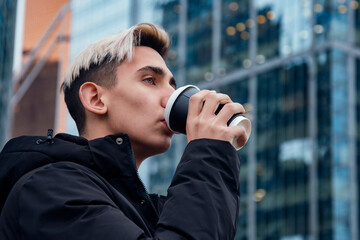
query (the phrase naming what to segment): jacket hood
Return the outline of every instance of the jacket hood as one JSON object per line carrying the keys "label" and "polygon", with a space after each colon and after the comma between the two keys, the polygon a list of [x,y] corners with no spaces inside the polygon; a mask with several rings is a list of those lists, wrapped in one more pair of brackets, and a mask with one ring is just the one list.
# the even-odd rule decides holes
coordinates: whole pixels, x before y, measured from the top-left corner
{"label": "jacket hood", "polygon": [[24,136],[12,139],[5,145],[0,155],[0,212],[13,185],[25,174],[37,168],[45,165],[62,161],[67,161],[77,163],[89,168],[98,173],[111,182],[111,179],[128,178],[137,178],[137,173],[134,156],[132,151],[129,137],[125,134],[110,135],[103,138],[96,139],[89,141],[84,138],[65,134],[57,134],[54,138],[42,136]]}

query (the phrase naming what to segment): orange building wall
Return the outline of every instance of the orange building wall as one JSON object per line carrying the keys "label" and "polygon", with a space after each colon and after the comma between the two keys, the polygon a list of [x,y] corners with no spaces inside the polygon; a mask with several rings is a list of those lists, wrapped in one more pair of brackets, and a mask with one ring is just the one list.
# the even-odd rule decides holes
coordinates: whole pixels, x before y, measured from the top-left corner
{"label": "orange building wall", "polygon": [[[53,0],[49,1],[39,0],[27,0],[26,4],[25,17],[24,36],[23,49],[25,53],[26,53],[33,49],[42,36],[57,13],[61,8],[65,4],[69,2],[69,0]],[[56,59],[56,56],[53,57]]]}
{"label": "orange building wall", "polygon": [[[70,25],[71,18],[71,14],[69,10],[64,19],[56,27],[37,55],[36,59],[32,65],[36,64],[40,58],[44,56],[51,43],[57,41],[54,49],[51,53],[45,65],[19,103],[13,106],[12,123],[12,137],[23,135],[45,135],[48,128],[52,128],[57,132],[64,132],[66,127],[66,107],[63,100],[63,96],[59,94],[59,85],[62,83],[58,81],[58,74],[62,82],[66,68],[68,67],[69,53]],[[24,30],[23,49],[23,64],[26,64],[30,51],[36,46],[56,15],[63,6],[69,2],[69,0],[53,0],[49,1],[39,0],[27,0],[26,4]],[[65,30],[61,41],[58,40],[62,29]],[[21,86],[21,82],[14,87],[14,92]],[[20,79],[23,81],[30,72]]]}

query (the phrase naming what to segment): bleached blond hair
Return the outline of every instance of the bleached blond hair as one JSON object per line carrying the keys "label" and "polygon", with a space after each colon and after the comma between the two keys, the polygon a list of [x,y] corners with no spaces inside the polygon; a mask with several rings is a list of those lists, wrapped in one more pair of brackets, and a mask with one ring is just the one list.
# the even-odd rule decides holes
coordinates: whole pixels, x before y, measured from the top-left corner
{"label": "bleached blond hair", "polygon": [[165,60],[170,43],[169,36],[165,30],[159,27],[149,23],[141,23],[130,28],[115,35],[109,36],[90,45],[77,56],[67,70],[64,81],[61,88],[64,92],[65,101],[70,114],[75,121],[80,135],[85,131],[85,110],[79,96],[79,90],[82,84],[86,82],[93,82],[99,85],[110,88],[115,85],[117,81],[116,76],[116,67],[126,60],[131,61],[133,57],[135,46],[146,46],[152,48],[160,54]]}
{"label": "bleached blond hair", "polygon": [[149,23],[141,23],[117,34],[106,37],[90,45],[79,54],[74,60],[68,69],[65,75],[64,84],[65,87],[69,87],[72,83],[79,75],[81,70],[88,70],[92,64],[98,65],[105,60],[109,62],[115,60],[119,63],[125,60],[131,61],[133,56],[135,46],[147,46],[149,42],[142,42],[142,37],[151,38],[156,40],[158,46],[148,46],[153,48],[164,58],[166,57],[170,42],[167,32],[161,28]]}

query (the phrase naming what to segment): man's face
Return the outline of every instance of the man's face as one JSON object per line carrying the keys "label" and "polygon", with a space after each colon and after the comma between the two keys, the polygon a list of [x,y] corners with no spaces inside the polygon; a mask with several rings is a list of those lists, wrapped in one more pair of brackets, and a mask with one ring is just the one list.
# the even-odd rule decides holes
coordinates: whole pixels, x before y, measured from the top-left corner
{"label": "man's face", "polygon": [[175,81],[172,74],[166,65],[162,57],[152,48],[142,47],[135,47],[135,53],[131,62],[125,61],[117,68],[117,81],[116,85],[108,90],[104,96],[107,98],[108,111],[107,115],[108,123],[108,129],[110,133],[117,133],[121,132],[129,134],[136,160],[141,159],[166,151],[170,146],[173,133],[169,129],[166,124],[164,117],[164,113],[167,101],[175,88]]}

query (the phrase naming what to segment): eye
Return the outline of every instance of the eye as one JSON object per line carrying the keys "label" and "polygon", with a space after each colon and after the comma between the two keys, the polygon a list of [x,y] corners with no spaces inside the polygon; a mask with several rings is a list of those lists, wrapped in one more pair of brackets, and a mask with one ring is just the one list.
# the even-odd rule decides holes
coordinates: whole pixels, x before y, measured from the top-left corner
{"label": "eye", "polygon": [[144,81],[149,84],[154,85],[155,85],[155,82],[153,78],[151,77],[149,77],[143,80]]}
{"label": "eye", "polygon": [[175,90],[177,86],[175,79],[173,77],[170,82],[170,84]]}

